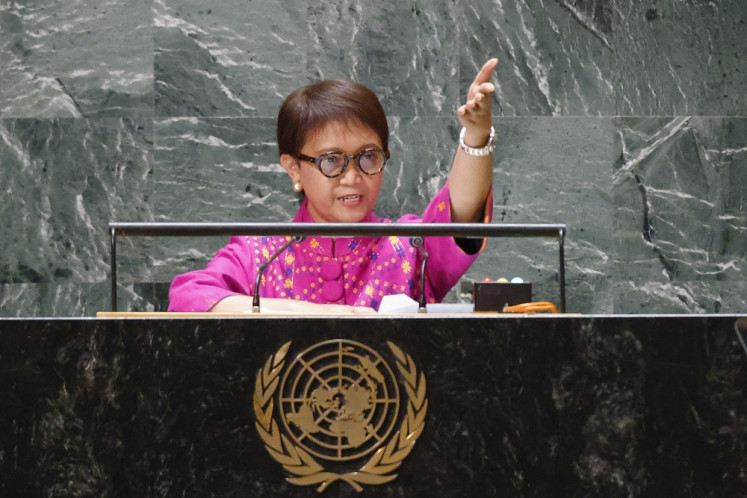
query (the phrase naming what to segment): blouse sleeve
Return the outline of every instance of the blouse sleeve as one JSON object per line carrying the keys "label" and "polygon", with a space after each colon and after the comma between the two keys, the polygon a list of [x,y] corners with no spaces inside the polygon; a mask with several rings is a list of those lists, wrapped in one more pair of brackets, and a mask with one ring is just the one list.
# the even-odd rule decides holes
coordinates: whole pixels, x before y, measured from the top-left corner
{"label": "blouse sleeve", "polygon": [[196,312],[203,312],[208,311],[218,302],[226,297],[237,294],[251,295],[253,291],[253,282],[255,271],[249,246],[244,237],[232,237],[227,245],[219,251],[203,270],[194,271],[177,276],[172,283],[169,293],[169,311]]}
{"label": "blouse sleeve", "polygon": [[[433,295],[440,302],[446,294],[458,281],[468,269],[485,247],[486,240],[482,241],[478,251],[467,253],[463,248],[470,244],[460,244],[452,237],[427,237],[425,241],[425,249],[428,253],[429,257],[426,269],[427,280],[433,291]],[[409,223],[421,221],[425,223],[452,223],[451,216],[449,186],[447,182],[426,207],[421,220],[413,215],[404,216],[398,222]],[[491,188],[485,203],[483,222],[488,224],[492,219],[493,197]]]}

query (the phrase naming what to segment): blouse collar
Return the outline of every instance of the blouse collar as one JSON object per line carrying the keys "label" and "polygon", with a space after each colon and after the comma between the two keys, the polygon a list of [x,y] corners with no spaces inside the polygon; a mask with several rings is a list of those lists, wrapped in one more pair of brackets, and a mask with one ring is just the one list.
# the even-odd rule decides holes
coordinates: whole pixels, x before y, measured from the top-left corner
{"label": "blouse collar", "polygon": [[[332,237],[310,236],[301,243],[312,251],[330,257],[340,257],[350,252],[361,243],[365,242],[368,238],[356,237],[352,238],[346,237]],[[308,200],[304,199],[298,211],[292,222],[309,223],[315,223],[315,221],[309,212],[307,206]],[[360,223],[368,223],[377,222],[378,218],[370,211]]]}

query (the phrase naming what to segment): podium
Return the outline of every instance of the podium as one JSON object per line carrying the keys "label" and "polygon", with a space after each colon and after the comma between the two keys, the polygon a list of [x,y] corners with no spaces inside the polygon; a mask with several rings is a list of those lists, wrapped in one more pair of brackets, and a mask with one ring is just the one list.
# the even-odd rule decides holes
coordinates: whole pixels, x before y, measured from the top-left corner
{"label": "podium", "polygon": [[[391,470],[376,462],[367,468],[394,478],[383,484],[356,483],[367,494],[377,496],[738,496],[747,489],[747,353],[741,341],[747,334],[745,316],[721,315],[668,316],[466,315],[419,315],[394,316],[306,317],[154,315],[88,319],[0,319],[0,421],[0,496],[359,496],[355,486],[340,477],[371,462],[376,449],[355,460],[330,462],[308,453],[332,478],[320,493],[320,483],[301,485],[291,482],[302,475],[287,470],[280,458],[305,445],[310,433],[293,440],[294,416],[302,415],[301,404],[283,406],[282,393],[257,380],[282,358],[284,371],[319,344],[344,344],[347,351],[364,347],[371,362],[366,378],[385,390],[370,370],[385,371],[376,354],[389,365],[399,388],[400,414],[378,447],[404,448],[406,443],[394,442],[391,435],[405,430],[417,440]],[[257,405],[291,443],[272,455],[261,430]],[[424,423],[418,435],[401,421],[409,410]],[[347,385],[348,414],[352,414],[352,392],[365,384],[359,379]],[[342,413],[340,402],[329,399],[312,406]],[[406,369],[415,377],[402,379]]]}

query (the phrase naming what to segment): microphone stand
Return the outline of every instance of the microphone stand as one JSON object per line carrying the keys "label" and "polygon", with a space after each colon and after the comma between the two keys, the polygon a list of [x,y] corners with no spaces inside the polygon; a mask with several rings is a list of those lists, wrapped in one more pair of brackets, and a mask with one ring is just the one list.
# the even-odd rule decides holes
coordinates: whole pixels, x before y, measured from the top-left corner
{"label": "microphone stand", "polygon": [[294,242],[300,242],[304,240],[305,236],[294,236],[278,250],[259,267],[255,281],[253,292],[253,298],[252,313],[260,313],[260,302],[259,289],[262,275],[267,266],[272,262],[290,246]]}
{"label": "microphone stand", "polygon": [[429,255],[424,246],[424,238],[420,236],[415,236],[410,238],[410,243],[418,249],[422,257],[420,280],[420,295],[418,313],[427,313],[426,305],[425,276],[426,266]]}

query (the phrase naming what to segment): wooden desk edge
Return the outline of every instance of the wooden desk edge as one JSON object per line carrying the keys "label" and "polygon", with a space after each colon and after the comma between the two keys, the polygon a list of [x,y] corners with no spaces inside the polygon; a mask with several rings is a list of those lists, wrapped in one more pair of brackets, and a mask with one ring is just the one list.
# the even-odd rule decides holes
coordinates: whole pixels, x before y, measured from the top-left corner
{"label": "wooden desk edge", "polygon": [[331,317],[340,318],[344,317],[365,318],[390,318],[394,317],[405,318],[463,318],[467,316],[480,317],[492,317],[559,316],[581,316],[580,314],[520,313],[481,312],[461,313],[413,313],[342,315],[318,314],[272,313],[253,313],[249,312],[237,313],[191,312],[111,312],[103,311],[96,314],[96,318],[282,318]]}

